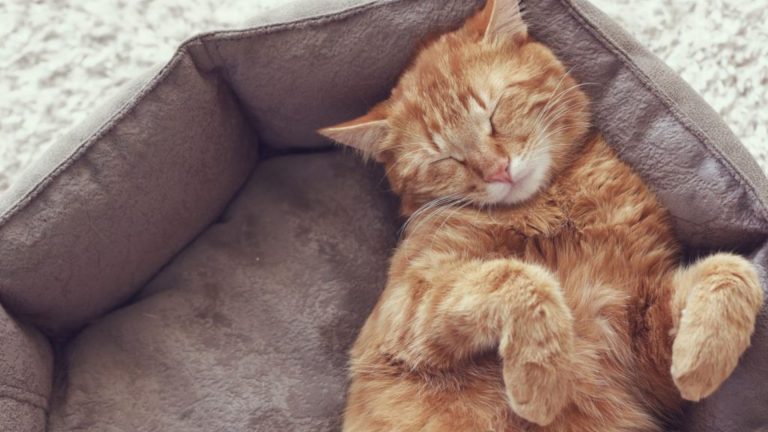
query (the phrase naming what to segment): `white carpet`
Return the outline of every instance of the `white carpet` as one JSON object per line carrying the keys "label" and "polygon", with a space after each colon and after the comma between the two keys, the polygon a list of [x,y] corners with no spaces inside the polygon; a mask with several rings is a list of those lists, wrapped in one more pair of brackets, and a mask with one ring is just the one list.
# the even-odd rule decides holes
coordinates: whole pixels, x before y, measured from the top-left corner
{"label": "white carpet", "polygon": [[[242,19],[280,4],[282,0],[0,0],[0,194],[17,173],[73,125],[79,122],[102,100],[148,67],[169,57],[180,42],[198,31],[237,27]],[[725,119],[768,172],[768,10],[767,0],[592,0],[683,76]]]}

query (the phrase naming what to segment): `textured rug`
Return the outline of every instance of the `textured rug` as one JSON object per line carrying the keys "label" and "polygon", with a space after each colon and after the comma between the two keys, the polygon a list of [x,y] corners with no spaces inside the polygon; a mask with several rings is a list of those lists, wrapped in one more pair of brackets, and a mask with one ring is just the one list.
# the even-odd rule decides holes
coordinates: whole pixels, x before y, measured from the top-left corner
{"label": "textured rug", "polygon": [[[96,105],[150,66],[169,58],[175,47],[187,37],[205,30],[237,27],[243,18],[283,4],[286,0],[60,0],[1,0],[0,5],[0,158],[0,194],[13,180],[15,175],[72,126],[81,121]],[[760,0],[594,0],[595,4],[615,19],[679,73],[720,113],[768,172],[768,24],[768,1]]]}

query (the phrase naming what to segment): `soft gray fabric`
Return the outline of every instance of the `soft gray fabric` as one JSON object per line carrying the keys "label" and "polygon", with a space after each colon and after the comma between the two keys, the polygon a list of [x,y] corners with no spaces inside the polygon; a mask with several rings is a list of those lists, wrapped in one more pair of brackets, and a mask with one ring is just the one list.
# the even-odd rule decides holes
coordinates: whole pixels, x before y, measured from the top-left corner
{"label": "soft gray fabric", "polygon": [[456,25],[481,2],[464,0],[380,1],[324,0],[301,2],[304,7],[292,6],[302,16],[306,16],[302,9],[321,11],[327,7],[336,12],[340,4],[356,5],[333,15],[323,14],[285,27],[277,31],[271,27],[213,35],[204,39],[204,43],[228,72],[232,85],[248,111],[258,119],[260,136],[265,142],[285,148],[326,146],[328,142],[315,133],[316,129],[350,118],[363,112],[388,95],[389,90],[416,47],[426,34],[442,31]]}
{"label": "soft gray fabric", "polygon": [[94,132],[90,124],[72,133],[54,151],[69,158],[57,161],[41,160],[43,166],[57,166],[45,179],[16,201],[0,218],[0,295],[5,306],[32,322],[51,332],[73,329],[133,294],[169,259],[195,235],[212,221],[246,178],[255,163],[255,139],[230,90],[219,75],[202,75],[188,56],[180,56],[165,73],[163,84],[144,89],[141,104],[130,106],[110,104],[121,108],[117,114],[99,114],[96,118],[111,117],[118,121]]}
{"label": "soft gray fabric", "polygon": [[36,330],[20,324],[10,317],[0,305],[0,431],[41,431],[44,426],[52,382],[53,356],[49,342]]}
{"label": "soft gray fabric", "polygon": [[65,359],[69,367],[66,388],[59,388],[51,416],[50,431],[88,430],[163,431],[336,431],[344,397],[346,351],[384,284],[387,258],[396,240],[397,201],[387,194],[381,170],[366,170],[355,156],[332,153],[278,157],[263,163],[222,218],[171,263],[147,286],[140,300],[91,325],[69,344]]}
{"label": "soft gray fabric", "polygon": [[[230,200],[255,165],[257,148],[264,153],[328,146],[313,130],[358,115],[384,96],[424,35],[455,26],[483,0],[302,0],[259,20],[262,25],[246,30],[204,34],[187,42],[168,64],[136,86],[59,145],[0,204],[0,301],[15,317],[58,335],[84,325],[138,292],[148,279],[167,266],[142,293],[140,301],[110,314],[72,341],[60,369],[50,426],[55,432],[108,424],[153,429],[224,425],[237,429],[276,430],[328,430],[334,427],[343,395],[343,351],[382,284],[395,224],[388,197],[381,196],[361,165],[327,155],[293,156],[260,164],[250,185],[235,201],[223,223],[205,230]],[[525,3],[532,33],[553,48],[586,86],[593,100],[594,121],[618,152],[641,173],[674,214],[677,233],[693,252],[722,249],[756,252],[768,235],[768,182],[723,123],[683,82],[584,0],[538,0]],[[754,345],[732,378],[716,395],[692,407],[686,425],[691,432],[768,429],[767,319],[761,318]],[[0,399],[0,403],[18,405],[13,418],[0,416],[0,430],[39,430],[41,406]],[[1,358],[28,358],[21,339],[0,345]],[[343,273],[330,258],[351,257],[365,265],[363,273]],[[343,204],[330,207],[297,198],[314,194]],[[328,390],[299,398],[303,388]],[[322,177],[332,172],[348,172],[346,178]],[[764,252],[753,257],[764,268],[767,264]],[[171,257],[200,235],[176,260]],[[9,368],[1,383],[18,373]],[[301,222],[303,235],[290,229]],[[333,344],[326,336],[343,333]],[[364,197],[357,209],[351,197]],[[327,298],[333,307],[312,301]],[[256,258],[277,263],[268,268]],[[310,288],[308,274],[318,278]]]}
{"label": "soft gray fabric", "polygon": [[46,413],[43,409],[23,401],[19,401],[11,398],[3,397],[0,400],[0,425],[3,425],[5,431],[44,431],[46,426]]}

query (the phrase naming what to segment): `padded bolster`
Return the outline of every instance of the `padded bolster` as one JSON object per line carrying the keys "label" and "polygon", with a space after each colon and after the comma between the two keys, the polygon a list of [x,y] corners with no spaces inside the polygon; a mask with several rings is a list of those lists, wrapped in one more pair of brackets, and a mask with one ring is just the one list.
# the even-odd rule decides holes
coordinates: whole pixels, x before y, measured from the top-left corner
{"label": "padded bolster", "polygon": [[50,345],[44,336],[35,330],[20,325],[9,316],[0,305],[0,430],[5,431],[32,432],[41,432],[45,430],[48,401],[51,392],[53,357]]}
{"label": "padded bolster", "polygon": [[703,249],[742,249],[746,246],[755,247],[768,234],[768,182],[755,161],[714,111],[684,81],[601,12],[584,0],[539,0],[526,2],[532,34],[552,48],[583,85],[592,100],[593,120],[622,158],[631,164],[653,188],[662,202],[672,213],[678,235],[688,247]]}
{"label": "padded bolster", "polygon": [[10,202],[0,202],[0,299],[9,310],[51,333],[68,331],[103,313],[133,294],[178,251],[216,217],[248,176],[256,161],[255,138],[229,88],[218,75],[198,68],[186,51],[200,49],[199,42],[189,44],[151,81],[127,101],[125,97],[106,112],[106,118],[77,130],[50,152],[56,159],[43,160],[21,187],[11,194]]}
{"label": "padded bolster", "polygon": [[374,104],[384,99],[421,41],[429,34],[436,34],[457,26],[484,2],[480,0],[365,1],[361,0],[305,0],[287,4],[283,9],[273,14],[272,18],[278,20],[292,19],[296,21],[239,31],[223,32],[204,38],[211,52],[216,53],[243,105],[259,122],[259,135],[263,142],[282,148],[298,148],[328,146],[328,141],[317,134],[316,130],[363,113]]}

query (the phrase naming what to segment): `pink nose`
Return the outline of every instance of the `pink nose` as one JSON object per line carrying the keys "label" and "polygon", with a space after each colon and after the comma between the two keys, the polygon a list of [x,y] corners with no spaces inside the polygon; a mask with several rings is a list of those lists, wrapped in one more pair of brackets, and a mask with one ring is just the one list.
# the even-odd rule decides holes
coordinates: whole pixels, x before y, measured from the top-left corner
{"label": "pink nose", "polygon": [[499,182],[512,184],[513,182],[508,169],[509,164],[505,161],[504,163],[499,165],[499,166],[490,176],[486,176],[485,181],[488,182]]}

